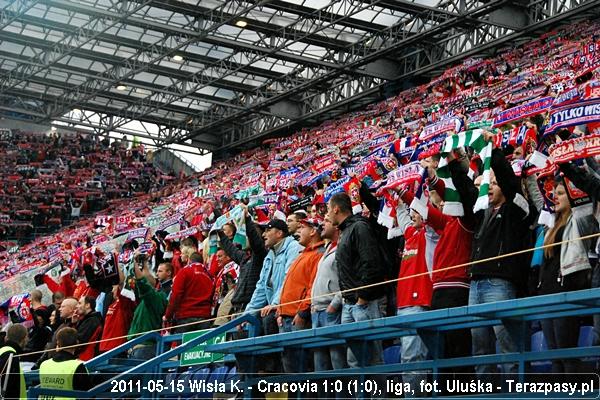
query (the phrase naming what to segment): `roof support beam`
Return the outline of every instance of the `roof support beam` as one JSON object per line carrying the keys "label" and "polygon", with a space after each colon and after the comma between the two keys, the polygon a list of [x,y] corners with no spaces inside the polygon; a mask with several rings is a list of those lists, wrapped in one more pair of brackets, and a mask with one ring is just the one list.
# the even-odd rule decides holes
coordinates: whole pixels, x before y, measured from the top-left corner
{"label": "roof support beam", "polygon": [[[386,56],[399,49],[435,36],[447,34],[448,30],[461,24],[465,17],[479,18],[502,6],[509,0],[491,0],[483,5],[475,7],[463,15],[449,19],[445,15],[441,16],[432,11],[427,11],[428,16],[420,16],[417,20],[407,21],[400,25],[394,26],[370,39],[374,43],[378,43],[378,47],[374,49],[366,43],[361,42],[356,44],[349,49],[343,60],[339,63],[344,70],[355,70],[368,63]],[[269,96],[262,93],[256,93],[256,101],[244,111],[230,113],[217,107],[208,111],[215,113],[215,122],[202,126],[182,138],[187,139],[197,133],[201,133],[220,125],[244,118],[255,111],[271,105],[280,100],[303,92],[320,82],[330,81],[341,74],[339,69],[334,71],[326,71],[318,76],[314,76],[310,82],[304,83],[288,88],[285,92]],[[439,18],[438,24],[432,24],[435,18]]]}
{"label": "roof support beam", "polygon": [[[119,23],[131,15],[142,9],[151,0],[146,0],[146,2],[139,3],[121,2],[112,3],[111,7],[120,13],[114,18],[98,17],[92,18],[85,24],[77,29],[77,31],[57,42],[53,43],[52,47],[49,52],[44,52],[42,56],[37,57],[36,62],[39,66],[33,71],[31,71],[26,74],[21,73],[20,69],[29,67],[18,66],[13,71],[0,79],[0,95],[13,88],[20,82],[38,74],[70,54],[76,49],[80,48]],[[25,0],[14,0],[17,2],[21,2]],[[131,7],[130,4],[135,4],[135,7]]]}
{"label": "roof support beam", "polygon": [[[314,33],[321,31],[352,15],[370,8],[372,5],[359,5],[351,0],[343,0],[331,4],[346,10],[347,14],[325,23],[317,23],[317,20],[309,18],[300,21],[296,24],[282,28],[272,39],[275,43],[269,48],[269,54],[274,54]],[[181,96],[165,100],[167,104],[210,85],[214,82],[231,75],[238,71],[218,65],[211,69],[205,70],[195,74],[193,81],[179,81],[175,83],[176,87],[181,88]],[[315,80],[312,76],[322,71],[315,71],[310,74],[311,80],[300,79],[297,75],[287,75],[284,83],[280,80],[276,83],[282,86],[282,92],[286,94],[290,87],[298,86],[298,82],[304,82],[307,89],[326,80]],[[211,113],[205,112],[200,115],[198,119],[193,122],[199,122],[188,129],[192,129],[196,127],[217,126],[222,117],[222,109],[218,114],[213,111]],[[265,59],[266,55],[255,54],[249,54],[245,55],[248,65]],[[266,95],[271,96],[274,91],[268,86],[264,85],[253,93],[259,94],[262,99]],[[327,76],[334,77],[340,74],[340,70],[336,69],[332,73],[329,69]],[[308,32],[302,35],[295,36],[297,31]],[[315,10],[314,15],[318,14],[324,10]],[[374,4],[382,0],[372,0]],[[268,106],[277,102],[273,100]],[[150,107],[147,112],[153,112]],[[136,107],[133,104],[130,108]],[[283,98],[288,98],[287,94]]]}
{"label": "roof support beam", "polygon": [[[80,77],[87,79],[96,79],[113,82],[111,79],[100,74],[91,72],[87,69],[71,66],[72,65],[59,64],[48,69],[48,72],[52,72]],[[168,95],[173,95],[177,94],[164,89],[164,86],[148,82],[144,82],[134,79],[121,80],[126,86],[150,92],[162,93]],[[189,94],[188,99],[196,100],[198,103],[202,102],[236,108],[243,109],[243,107],[228,103],[226,98],[212,96],[200,93]],[[37,64],[22,56],[0,50],[0,59],[12,61],[18,64],[28,64],[35,68]],[[113,92],[103,92],[100,96],[109,96]],[[0,38],[2,38],[2,32],[0,32]],[[6,70],[4,73],[11,72]]]}
{"label": "roof support beam", "polygon": [[[434,70],[442,70],[453,63],[465,58],[479,54],[490,49],[497,48],[507,43],[513,43],[521,37],[529,35],[539,34],[550,27],[555,27],[585,13],[593,12],[596,18],[600,15],[600,0],[583,0],[573,4],[571,9],[558,11],[558,8],[553,5],[548,5],[548,9],[555,10],[555,14],[547,14],[536,9],[530,10],[530,15],[534,16],[534,22],[522,29],[514,32],[495,26],[487,26],[479,27],[480,31],[449,37],[443,45],[454,49],[453,55],[441,54],[432,59],[420,56],[424,50],[410,53],[396,60],[402,64],[401,74],[395,78],[399,81],[427,74]],[[271,117],[263,117],[248,121],[249,124],[258,124],[258,120],[268,119],[270,128],[262,131],[256,130],[251,134],[223,146],[222,151],[244,145],[266,135],[291,133],[307,120],[315,119],[315,123],[325,118],[318,118],[333,109],[339,108],[345,104],[355,105],[365,98],[372,100],[377,99],[386,82],[382,82],[354,95],[330,104],[320,104],[312,111],[304,115],[299,119],[282,123],[273,123]],[[469,50],[459,52],[465,42],[471,42],[475,45]],[[549,0],[557,3],[562,0]],[[333,88],[329,92],[339,91]]]}
{"label": "roof support beam", "polygon": [[[10,12],[10,15],[16,17],[15,20],[24,24],[36,26],[37,27],[48,28],[67,33],[72,34],[77,28],[71,25],[48,20],[41,18],[32,16],[25,14],[19,14]],[[129,39],[124,37],[120,37],[106,33],[98,36],[97,41],[109,43],[119,46],[124,45],[131,48],[138,49],[142,47],[143,43],[137,40]],[[211,64],[218,61],[218,58],[198,54],[192,52],[182,51],[177,54],[182,56],[185,61],[193,61],[202,64]],[[256,75],[268,78],[278,78],[284,74],[276,71],[244,65],[244,67],[241,71],[248,74]],[[238,67],[238,63],[232,62],[232,68]],[[168,50],[164,49],[165,53]]]}
{"label": "roof support beam", "polygon": [[[35,65],[41,72],[51,69],[55,66],[46,66],[40,63],[38,59],[45,59],[52,51],[52,47],[53,43],[49,41],[9,32],[0,31],[0,40],[17,44],[35,49],[41,49],[41,51],[35,51],[37,55],[31,65]],[[124,67],[127,62],[127,58],[75,47],[70,50],[70,55],[87,60],[94,61],[105,64],[109,64],[114,67]],[[188,79],[194,74],[182,69],[176,69],[160,65],[147,64],[142,62],[148,72],[152,73],[158,76],[169,77],[175,77],[181,79]],[[249,85],[233,80],[228,80],[224,79],[214,83],[214,87],[235,91],[239,91],[246,92],[254,90],[255,86]],[[33,75],[29,69],[23,69],[13,73],[13,78],[25,80]],[[54,65],[64,65],[64,63],[60,62]]]}

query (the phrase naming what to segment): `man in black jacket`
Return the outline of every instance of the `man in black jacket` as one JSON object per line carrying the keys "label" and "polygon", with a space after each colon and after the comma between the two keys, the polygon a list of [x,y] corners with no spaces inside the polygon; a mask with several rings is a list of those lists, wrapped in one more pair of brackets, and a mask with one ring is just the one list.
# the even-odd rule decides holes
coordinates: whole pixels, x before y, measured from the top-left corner
{"label": "man in black jacket", "polygon": [[[535,213],[522,195],[520,182],[500,149],[494,149],[492,153],[489,192],[489,209],[478,211],[475,215],[475,231],[472,249],[472,261],[481,260],[529,248],[532,241],[531,218]],[[525,255],[517,255],[472,265],[469,271],[471,280],[469,295],[469,305],[473,305],[517,298],[522,287],[527,281],[528,266]],[[517,344],[504,324],[491,327],[472,328],[473,356],[495,354],[495,343],[497,338],[501,353],[518,352]],[[465,206],[475,204],[479,192],[474,184],[464,173],[460,173],[460,168],[465,168],[456,160],[451,160],[449,164],[452,180]],[[496,365],[481,365],[476,367],[476,372],[481,378],[483,374],[496,372]],[[517,364],[510,364],[509,373],[517,373]],[[486,131],[485,136],[488,141],[494,136]]]}
{"label": "man in black jacket", "polygon": [[251,299],[260,275],[264,260],[268,252],[261,236],[249,213],[246,205],[240,204],[244,209],[246,232],[251,250],[250,256],[247,252],[236,247],[223,231],[218,231],[220,246],[231,259],[234,262],[240,266],[240,273],[232,300],[233,312],[239,312],[245,310],[246,305]]}
{"label": "man in black jacket", "polygon": [[[366,288],[362,287],[383,281],[386,273],[382,260],[382,255],[374,233],[367,219],[359,215],[353,215],[351,201],[347,193],[338,193],[331,197],[328,204],[328,217],[340,231],[340,236],[335,258],[338,268],[340,289],[343,291],[342,296],[344,302],[341,323],[348,323],[381,318],[380,303],[385,294],[385,287],[381,285]],[[369,349],[361,349],[351,345],[348,352],[348,366],[353,367],[380,364],[382,359],[381,341],[372,341]]]}
{"label": "man in black jacket", "polygon": [[[4,396],[7,399],[16,399],[25,397],[26,390],[23,372],[20,366],[19,357],[15,357],[21,353],[27,342],[27,330],[22,324],[15,324],[8,328],[6,335],[6,340],[4,344],[0,349],[0,397]],[[10,359],[10,370],[7,377],[8,363]]]}
{"label": "man in black jacket", "polygon": [[[240,204],[240,207],[244,208],[244,215],[247,235],[251,253],[245,251],[238,248],[222,230],[218,231],[220,248],[226,253],[233,262],[240,266],[240,271],[238,279],[231,302],[232,306],[231,312],[236,313],[243,312],[250,301],[259,278],[263,266],[263,262],[268,252],[257,225],[253,221],[245,204]],[[252,363],[252,357],[238,354],[236,356],[238,374],[243,375],[250,371]],[[248,337],[248,332],[241,329],[233,334],[233,339],[243,339]],[[258,363],[262,363],[264,359],[260,359]],[[257,394],[253,392],[253,398]]]}
{"label": "man in black jacket", "polygon": [[[370,214],[368,220],[375,233],[377,242],[382,250],[383,262],[386,273],[385,280],[390,280],[398,277],[402,252],[404,248],[404,236],[402,235],[388,240],[388,228],[378,223],[377,221],[380,210],[380,201],[370,192],[369,188],[365,182],[361,180],[361,186],[359,192],[362,203],[366,206]],[[397,281],[386,285],[386,316],[395,315],[397,311],[396,304],[396,295]]]}
{"label": "man in black jacket", "polygon": [[101,314],[95,311],[96,303],[95,299],[90,296],[82,296],[79,301],[77,311],[78,318],[77,329],[77,339],[80,344],[87,344],[79,349],[78,353],[81,360],[86,361],[94,357],[97,353],[98,343],[92,343],[100,337],[102,330],[102,319]]}

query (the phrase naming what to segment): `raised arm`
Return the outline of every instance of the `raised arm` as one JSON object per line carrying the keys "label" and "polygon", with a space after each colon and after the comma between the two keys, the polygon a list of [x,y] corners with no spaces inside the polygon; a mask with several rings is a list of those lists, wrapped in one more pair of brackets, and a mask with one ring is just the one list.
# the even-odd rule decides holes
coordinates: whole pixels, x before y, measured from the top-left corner
{"label": "raised arm", "polygon": [[220,246],[231,259],[237,264],[241,266],[246,256],[246,252],[236,247],[229,238],[225,235],[223,231],[219,230],[218,232]]}
{"label": "raised arm", "polygon": [[600,179],[582,168],[577,168],[571,163],[560,164],[560,170],[575,186],[597,200],[600,199]]}

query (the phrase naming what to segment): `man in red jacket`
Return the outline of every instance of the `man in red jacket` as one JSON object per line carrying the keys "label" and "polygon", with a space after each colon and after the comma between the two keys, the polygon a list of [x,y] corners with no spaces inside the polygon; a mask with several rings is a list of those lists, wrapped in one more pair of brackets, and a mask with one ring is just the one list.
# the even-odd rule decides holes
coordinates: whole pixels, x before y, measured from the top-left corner
{"label": "man in red jacket", "polygon": [[[464,211],[465,215],[461,217],[451,216],[445,214],[428,203],[427,224],[441,233],[433,258],[433,292],[431,304],[431,310],[464,306],[468,305],[470,282],[467,272],[467,264],[470,260],[471,256],[475,219],[473,212],[474,204],[464,204]],[[467,357],[471,355],[471,333],[469,329],[448,331],[444,333],[443,352],[445,358]],[[474,371],[471,366],[450,368],[443,371],[446,379],[461,379],[466,381],[471,379],[471,375]],[[428,168],[430,193],[443,194],[445,188],[442,180],[438,179],[435,172],[432,168]],[[454,184],[459,186],[469,179],[467,169],[457,164],[453,163],[450,168],[454,177],[458,177],[461,179],[453,179]],[[463,264],[462,268],[446,268]],[[440,386],[446,388],[445,384]]]}
{"label": "man in red jacket", "polygon": [[[99,346],[99,350],[101,353],[117,347],[127,341],[126,337],[130,327],[136,305],[135,302],[121,294],[121,285],[114,285],[112,295],[114,300],[107,309],[104,325]],[[119,338],[112,340],[107,339]]]}
{"label": "man in red jacket", "polygon": [[168,306],[163,319],[166,324],[171,323],[176,326],[181,325],[186,325],[173,329],[172,333],[181,333],[205,329],[211,327],[211,322],[201,322],[211,317],[212,300],[214,289],[214,281],[202,263],[202,256],[198,253],[193,253],[190,257],[188,265],[180,271],[174,279]]}
{"label": "man in red jacket", "polygon": [[[432,289],[431,272],[427,266],[426,251],[427,246],[426,229],[422,216],[414,211],[410,211],[401,201],[396,213],[399,227],[402,231],[405,241],[405,245],[401,261],[399,273],[399,280],[397,286],[397,315],[408,315],[428,310],[431,304]],[[410,335],[401,337],[401,363],[424,361],[427,357],[428,349],[419,335]],[[427,371],[411,371],[402,374],[403,382],[409,383],[415,392],[419,391],[421,381],[427,381]]]}

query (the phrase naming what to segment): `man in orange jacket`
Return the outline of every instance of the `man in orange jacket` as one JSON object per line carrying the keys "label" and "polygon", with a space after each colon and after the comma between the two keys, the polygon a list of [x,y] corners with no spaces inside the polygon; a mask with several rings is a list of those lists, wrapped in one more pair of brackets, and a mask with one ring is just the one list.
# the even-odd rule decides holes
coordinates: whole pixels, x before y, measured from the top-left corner
{"label": "man in orange jacket", "polygon": [[[302,220],[299,232],[299,243],[305,247],[293,262],[288,271],[283,284],[278,311],[278,325],[281,333],[294,331],[309,328],[311,319],[310,304],[311,289],[315,278],[318,263],[325,251],[324,243],[321,237],[322,219],[311,218]],[[306,364],[306,360],[299,362],[302,350],[284,350],[283,359],[283,368],[286,373],[299,372],[303,370],[302,366]]]}

